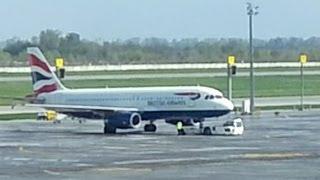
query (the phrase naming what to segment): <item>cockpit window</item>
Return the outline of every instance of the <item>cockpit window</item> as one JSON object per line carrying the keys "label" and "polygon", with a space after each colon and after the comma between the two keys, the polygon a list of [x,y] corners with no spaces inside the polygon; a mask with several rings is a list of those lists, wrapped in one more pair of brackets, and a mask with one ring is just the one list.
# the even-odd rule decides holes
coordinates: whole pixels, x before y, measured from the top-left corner
{"label": "cockpit window", "polygon": [[219,95],[206,95],[205,98],[205,100],[214,99],[216,98],[219,99],[223,98],[223,96]]}

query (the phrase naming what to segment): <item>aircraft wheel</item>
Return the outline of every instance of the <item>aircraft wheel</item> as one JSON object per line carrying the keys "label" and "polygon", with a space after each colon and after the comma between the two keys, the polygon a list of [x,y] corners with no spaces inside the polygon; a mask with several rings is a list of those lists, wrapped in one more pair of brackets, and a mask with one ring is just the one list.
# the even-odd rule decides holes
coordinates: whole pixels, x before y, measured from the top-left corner
{"label": "aircraft wheel", "polygon": [[147,132],[155,132],[157,129],[156,125],[152,124],[146,124],[144,127],[144,131]]}
{"label": "aircraft wheel", "polygon": [[203,131],[203,135],[212,135],[212,131],[211,131],[210,127],[205,127]]}
{"label": "aircraft wheel", "polygon": [[115,134],[116,132],[116,128],[112,126],[107,124],[108,123],[105,123],[104,130],[104,134]]}

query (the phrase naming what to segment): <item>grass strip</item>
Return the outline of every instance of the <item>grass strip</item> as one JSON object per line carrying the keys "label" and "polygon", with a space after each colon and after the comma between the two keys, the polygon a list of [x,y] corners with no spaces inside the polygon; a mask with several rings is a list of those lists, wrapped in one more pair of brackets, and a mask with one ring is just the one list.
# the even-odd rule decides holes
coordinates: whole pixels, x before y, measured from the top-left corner
{"label": "grass strip", "polygon": [[18,114],[0,114],[0,121],[4,121],[17,120],[35,119],[36,119],[36,114],[34,113],[20,113]]}
{"label": "grass strip", "polygon": [[[64,81],[65,85],[70,88],[100,88],[127,87],[160,86],[192,86],[199,85],[211,87],[221,90],[225,94],[227,94],[227,77],[182,77],[180,78],[167,78],[145,79],[132,79],[110,80],[88,80]],[[256,97],[269,97],[292,96],[300,96],[301,91],[300,76],[259,76],[255,78],[256,86],[255,88],[256,92]],[[21,81],[23,82],[16,81],[12,82],[2,82],[0,85],[0,96],[5,97],[23,97],[28,94],[32,94],[32,87],[31,82]],[[250,89],[250,81],[249,77],[239,77],[235,76],[233,79],[233,98],[249,97]],[[305,75],[305,89],[304,94],[305,96],[320,95],[320,75]],[[0,105],[9,105],[13,103],[13,100],[2,98],[0,98]]]}

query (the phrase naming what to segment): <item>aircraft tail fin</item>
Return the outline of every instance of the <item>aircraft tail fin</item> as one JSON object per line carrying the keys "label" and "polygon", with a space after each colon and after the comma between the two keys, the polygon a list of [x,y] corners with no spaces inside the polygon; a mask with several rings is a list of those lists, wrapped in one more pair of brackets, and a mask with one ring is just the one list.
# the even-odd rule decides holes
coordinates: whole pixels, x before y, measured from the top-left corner
{"label": "aircraft tail fin", "polygon": [[45,57],[41,51],[38,47],[29,47],[31,48],[27,48],[28,59],[29,65],[31,68],[31,72],[33,88],[33,91],[36,96],[40,95],[40,94],[53,92],[57,90],[61,90],[66,89],[60,81],[56,75],[51,68],[48,62]]}

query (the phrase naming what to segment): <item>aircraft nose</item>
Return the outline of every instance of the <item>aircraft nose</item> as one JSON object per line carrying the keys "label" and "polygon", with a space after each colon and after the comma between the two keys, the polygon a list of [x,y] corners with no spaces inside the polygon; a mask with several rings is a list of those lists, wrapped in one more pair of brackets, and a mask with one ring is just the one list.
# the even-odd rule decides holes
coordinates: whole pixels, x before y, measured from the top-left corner
{"label": "aircraft nose", "polygon": [[224,103],[223,103],[226,109],[232,111],[233,111],[235,107],[234,106],[234,105],[230,100],[225,98],[224,101]]}

